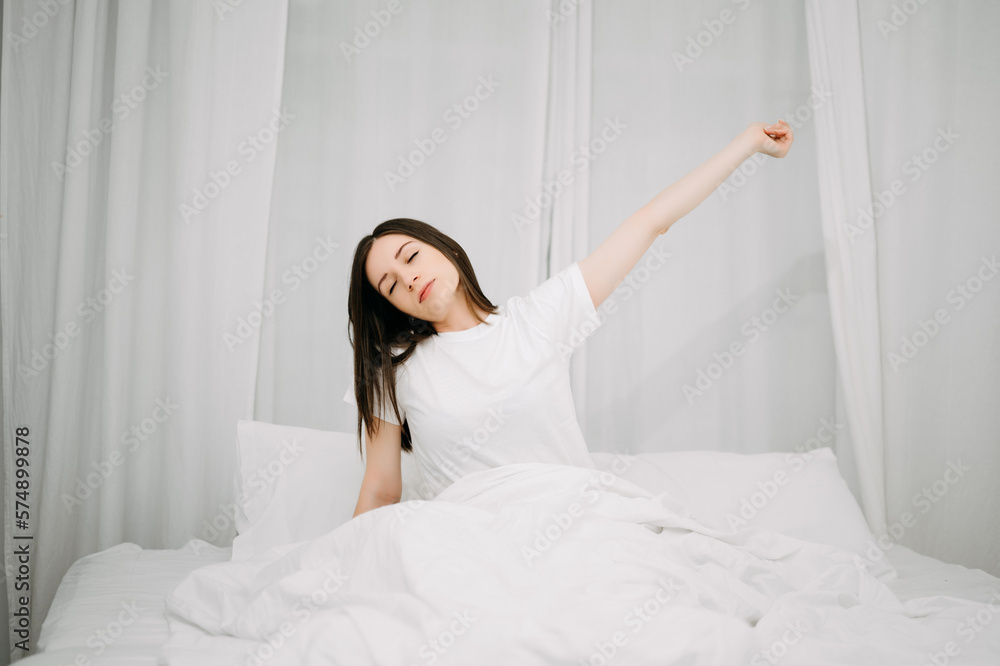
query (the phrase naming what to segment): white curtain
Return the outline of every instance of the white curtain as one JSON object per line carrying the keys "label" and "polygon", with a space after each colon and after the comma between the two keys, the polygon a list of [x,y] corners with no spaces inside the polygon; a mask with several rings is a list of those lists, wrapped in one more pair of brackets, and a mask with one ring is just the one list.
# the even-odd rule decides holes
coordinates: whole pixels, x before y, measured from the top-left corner
{"label": "white curtain", "polygon": [[[524,212],[526,197],[536,197],[546,163],[547,113],[551,103],[550,34],[544,6],[533,0],[477,2],[400,2],[397,14],[375,1],[347,3],[294,2],[290,9],[283,104],[299,118],[280,138],[272,207],[265,292],[280,291],[285,300],[263,325],[255,419],[354,433],[355,410],[341,399],[352,382],[351,350],[347,336],[347,291],[351,259],[357,242],[383,220],[401,216],[422,220],[453,236],[467,250],[485,294],[496,304],[527,291],[547,275],[550,222],[538,216],[519,226],[511,217]],[[338,245],[329,260],[308,262],[318,236]]]}
{"label": "white curtain", "polygon": [[1000,104],[1000,48],[996,39],[1000,4],[987,0],[965,0],[943,3],[877,1],[858,4],[874,223],[864,229],[864,219],[852,205],[849,220],[866,235],[876,235],[885,432],[885,480],[887,522],[895,541],[941,559],[1000,574],[1000,354],[1000,187],[1000,136],[996,115]]}
{"label": "white curtain", "polygon": [[[30,550],[30,642],[32,649],[58,584],[73,560],[128,540],[149,548],[178,548],[194,536],[212,536],[208,526],[233,536],[225,506],[232,502],[235,420],[251,412],[258,351],[256,335],[241,340],[240,319],[250,319],[262,289],[280,93],[287,7],[283,2],[245,3],[227,13],[215,2],[134,0],[120,2],[81,1],[74,3],[4,2],[2,116],[0,282],[2,294],[6,566],[19,573],[16,549],[27,543]],[[14,522],[15,501],[27,485],[26,526]],[[13,575],[5,580],[10,615],[21,607]],[[26,444],[15,445],[15,427],[27,429]],[[18,659],[20,635],[12,633],[11,654]],[[19,449],[28,449],[28,467],[18,465]]]}
{"label": "white curtain", "polygon": [[[788,120],[797,141],[787,159],[751,158],[705,202],[655,242],[573,363],[574,391],[581,425],[592,450],[639,452],[706,449],[753,453],[830,445],[874,529],[931,556],[1000,573],[1000,409],[1000,281],[985,277],[1000,243],[996,187],[998,50],[989,33],[999,10],[986,0],[940,3],[699,2],[524,0],[413,2],[69,2],[15,47],[43,2],[5,2],[0,118],[0,217],[6,565],[14,566],[15,425],[31,428],[32,637],[62,575],[73,559],[125,540],[151,548],[177,547],[192,535],[226,545],[237,417],[353,433],[355,410],[340,399],[352,381],[345,297],[354,245],[380,221],[405,215],[435,224],[467,248],[486,294],[498,305],[585,256],[637,207],[723,147],[752,120]],[[106,134],[99,125],[157,64],[168,74]],[[841,228],[869,203],[888,202],[895,179],[905,187],[854,242]],[[70,515],[62,500],[107,460],[114,470]],[[51,168],[90,136],[102,140],[61,181]],[[108,301],[86,319],[79,308],[88,298]],[[71,322],[79,327],[62,350],[54,346]],[[145,437],[131,451],[124,443],[134,427]],[[157,401],[179,405],[158,423]],[[241,171],[221,187],[229,161]],[[892,531],[907,511],[916,522]]]}
{"label": "white curtain", "polygon": [[875,234],[848,234],[851,212],[871,206],[870,175],[857,7],[852,3],[824,3],[811,0],[806,3],[811,79],[816,87],[829,93],[829,102],[816,110],[821,218],[824,239],[840,392],[847,427],[838,431],[840,441],[850,440],[857,463],[861,501],[870,528],[881,535],[886,529],[885,504],[883,419],[877,262]]}

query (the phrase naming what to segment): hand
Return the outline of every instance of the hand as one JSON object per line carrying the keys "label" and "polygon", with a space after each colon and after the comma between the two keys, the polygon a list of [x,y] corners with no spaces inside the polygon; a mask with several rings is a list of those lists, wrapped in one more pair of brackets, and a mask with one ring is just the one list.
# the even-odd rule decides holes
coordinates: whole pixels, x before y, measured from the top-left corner
{"label": "hand", "polygon": [[743,132],[747,136],[755,152],[760,152],[776,158],[784,157],[789,150],[794,140],[794,135],[790,126],[783,120],[779,119],[777,123],[769,125],[759,122],[751,122]]}

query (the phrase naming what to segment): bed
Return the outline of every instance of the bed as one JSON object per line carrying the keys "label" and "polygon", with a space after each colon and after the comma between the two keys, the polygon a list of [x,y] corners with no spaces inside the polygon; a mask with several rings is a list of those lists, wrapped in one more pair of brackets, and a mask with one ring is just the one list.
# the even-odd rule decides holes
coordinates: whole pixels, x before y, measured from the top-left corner
{"label": "bed", "polygon": [[[315,641],[325,632],[317,612],[310,622],[322,632],[310,637],[307,652],[272,650],[262,641],[211,629],[212,615],[237,617],[242,609],[224,607],[231,599],[218,591],[233,582],[206,574],[219,566],[244,569],[262,557],[270,563],[247,575],[259,580],[299,544],[351,519],[361,474],[354,434],[331,433],[248,422],[240,422],[240,469],[235,484],[238,536],[231,547],[221,548],[196,538],[176,550],[145,550],[128,542],[82,558],[64,575],[37,642],[40,652],[22,661],[28,666],[140,664],[190,665],[213,664],[350,663],[321,655],[326,647]],[[793,615],[765,617],[748,636],[770,624],[771,638],[737,654],[698,645],[654,663],[840,664],[844,663],[990,665],[1000,664],[1000,579],[981,571],[945,563],[868,534],[861,512],[836,469],[836,460],[829,448],[783,454],[742,455],[707,452],[632,454],[593,453],[597,470],[662,499],[678,515],[695,506],[698,522],[732,534],[751,525],[757,535],[783,534],[831,553],[851,552],[854,564],[893,593],[886,608],[898,603],[921,631],[923,644],[905,654],[893,639],[894,624],[868,620],[864,623],[840,622],[828,632],[798,623]],[[623,641],[610,634],[593,637],[593,651],[574,660],[540,657],[518,663],[625,664],[653,663],[628,653]],[[422,652],[407,661],[376,660],[370,663],[420,664],[425,663],[509,663],[496,655],[481,655],[473,662],[452,653]],[[661,641],[666,656],[675,640],[670,624],[651,617],[642,628],[644,645]],[[377,511],[432,505],[419,497],[419,482],[411,465],[404,464],[404,502]],[[297,491],[320,469],[330,469],[337,464],[336,479],[302,505]],[[253,483],[253,474],[270,476],[267,484]],[[852,603],[840,594],[845,618]],[[355,626],[356,616],[347,625],[331,621],[329,627]],[[384,634],[401,635],[387,623]],[[716,643],[728,641],[731,635],[715,636]],[[182,602],[198,601],[191,609]]]}

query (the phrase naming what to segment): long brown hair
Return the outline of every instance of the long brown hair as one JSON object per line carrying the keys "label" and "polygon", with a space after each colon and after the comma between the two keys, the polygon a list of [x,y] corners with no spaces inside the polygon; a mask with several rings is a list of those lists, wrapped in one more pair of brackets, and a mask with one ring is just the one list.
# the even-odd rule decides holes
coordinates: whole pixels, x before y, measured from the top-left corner
{"label": "long brown hair", "polygon": [[[349,324],[348,337],[353,350],[355,396],[358,408],[357,431],[359,450],[363,456],[362,422],[369,439],[373,436],[376,407],[381,415],[383,405],[391,405],[396,420],[403,423],[401,450],[413,452],[408,423],[401,419],[396,399],[395,368],[410,357],[419,342],[437,333],[430,322],[407,315],[396,308],[369,283],[364,269],[374,240],[389,234],[405,234],[437,249],[456,266],[466,302],[476,319],[482,322],[477,311],[496,312],[498,308],[484,296],[466,252],[458,243],[431,225],[414,219],[396,218],[381,223],[359,241],[354,254],[348,297]],[[399,354],[393,355],[392,346],[406,347]]]}

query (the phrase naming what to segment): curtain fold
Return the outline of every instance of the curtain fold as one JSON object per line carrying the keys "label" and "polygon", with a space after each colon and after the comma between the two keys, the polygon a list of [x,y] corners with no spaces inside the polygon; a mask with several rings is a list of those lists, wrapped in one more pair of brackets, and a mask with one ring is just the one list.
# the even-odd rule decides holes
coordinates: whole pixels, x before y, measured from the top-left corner
{"label": "curtain fold", "polygon": [[[3,237],[0,242],[3,342],[5,553],[8,570],[16,571],[29,547],[28,595],[9,576],[5,582],[10,613],[30,612],[29,627],[12,626],[10,651],[14,660],[35,649],[40,627],[64,572],[77,558],[129,540],[147,548],[178,548],[194,536],[221,543],[232,537],[232,476],[235,469],[234,422],[251,414],[258,342],[250,333],[261,296],[275,143],[284,123],[280,101],[286,7],[284,1],[235,6],[196,2],[79,2],[57,3],[13,2],[4,3],[2,144],[1,148]],[[19,499],[29,507],[14,521],[13,509]],[[24,429],[16,442],[12,424]]]}
{"label": "curtain fold", "polygon": [[872,531],[881,534],[886,528],[884,447],[877,258],[875,234],[850,234],[852,210],[871,208],[871,177],[869,167],[858,14],[856,4],[848,2],[833,3],[807,0],[806,9],[812,86],[829,93],[830,101],[816,110],[817,154],[821,216],[826,256],[827,279],[838,370],[848,430],[838,432],[842,442],[848,432],[857,471],[861,505]]}
{"label": "curtain fold", "polygon": [[[580,169],[581,162],[608,143],[598,134],[603,128],[597,127],[598,135],[591,136],[593,3],[569,4],[561,0],[552,0],[546,17],[550,25],[550,47],[548,69],[548,100],[546,118],[545,160],[542,169],[542,179],[535,199],[540,204],[539,224],[546,237],[541,239],[544,251],[535,282],[539,284],[569,265],[586,257],[592,248],[589,239],[589,169]],[[575,348],[570,363],[571,383],[577,415],[586,414],[587,346]]]}

